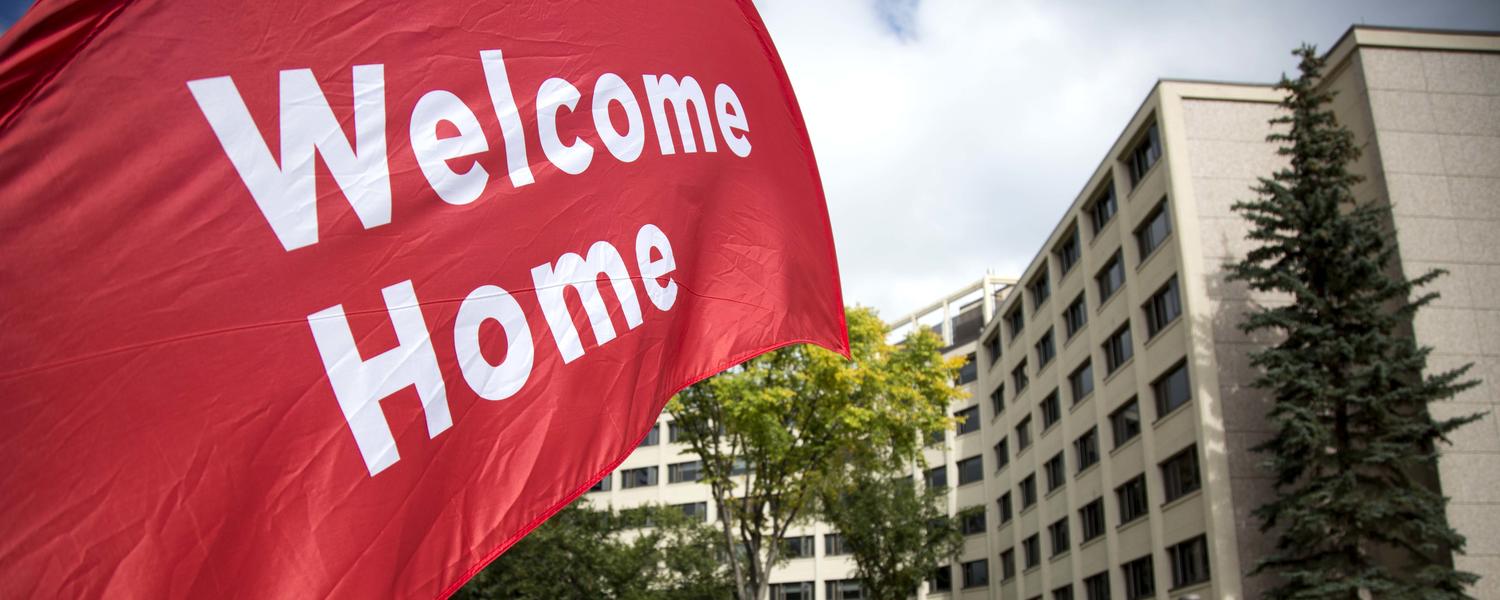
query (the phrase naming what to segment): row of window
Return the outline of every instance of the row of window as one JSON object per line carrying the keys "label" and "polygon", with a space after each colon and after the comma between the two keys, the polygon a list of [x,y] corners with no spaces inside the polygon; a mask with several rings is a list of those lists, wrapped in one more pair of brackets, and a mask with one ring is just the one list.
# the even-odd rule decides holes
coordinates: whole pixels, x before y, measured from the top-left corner
{"label": "row of window", "polygon": [[[659,481],[659,466],[647,466],[636,468],[618,470],[621,489],[630,489],[657,485]],[[667,465],[668,475],[668,483],[684,483],[700,481],[704,477],[702,460],[694,460]],[[614,474],[609,474],[604,477],[591,488],[589,492],[607,491],[611,489],[611,484]],[[743,460],[736,460],[731,468],[730,475],[741,475],[749,472]]]}
{"label": "row of window", "polygon": [[[769,596],[772,600],[814,600],[814,583],[809,581],[802,582],[770,583]],[[825,580],[825,598],[829,600],[863,600],[865,596],[861,582],[857,579]]]}
{"label": "row of window", "polygon": [[[1172,590],[1207,582],[1210,578],[1208,552],[1205,535],[1200,535],[1170,546],[1167,550],[1171,572]],[[1120,570],[1126,600],[1138,600],[1155,596],[1155,572],[1153,556],[1149,554],[1122,564]],[[1083,578],[1084,598],[1088,600],[1111,600],[1112,596],[1107,570]],[[1015,550],[1006,550],[1000,554],[1002,576],[1001,581],[1007,581],[1016,576]],[[1073,600],[1073,586],[1069,584],[1052,590],[1051,600]],[[1039,553],[1039,543],[1035,534],[1023,544],[1023,550],[1030,556],[1032,552]],[[966,575],[971,564],[987,562],[982,560],[964,563]],[[1037,563],[1028,563],[1027,568],[1032,568]],[[987,572],[985,577],[975,579],[987,579]]]}

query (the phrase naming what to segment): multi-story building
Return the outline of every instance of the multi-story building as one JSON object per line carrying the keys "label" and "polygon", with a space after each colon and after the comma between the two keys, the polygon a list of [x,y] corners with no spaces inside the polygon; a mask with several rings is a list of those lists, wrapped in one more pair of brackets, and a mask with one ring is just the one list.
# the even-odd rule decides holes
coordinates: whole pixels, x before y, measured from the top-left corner
{"label": "multi-story building", "polygon": [[[1258,598],[1268,583],[1247,574],[1269,544],[1251,513],[1272,491],[1251,448],[1268,435],[1266,395],[1248,387],[1255,374],[1246,354],[1268,339],[1248,337],[1237,329],[1247,307],[1278,301],[1226,280],[1225,264],[1246,254],[1248,225],[1230,206],[1252,196],[1257,179],[1285,165],[1267,138],[1282,95],[1270,85],[1161,80],[1144,101],[1018,280],[985,280],[895,324],[896,330],[934,326],[948,343],[947,353],[974,357],[962,377],[972,396],[952,407],[964,423],[927,452],[926,483],[949,487],[952,514],[977,506],[961,556],[916,592],[919,598],[1096,599]],[[1366,177],[1355,192],[1364,201],[1389,202],[1402,275],[1439,267],[1452,272],[1433,286],[1444,295],[1411,324],[1417,342],[1436,348],[1429,363],[1433,373],[1471,362],[1483,384],[1431,409],[1440,417],[1487,411],[1491,415],[1456,432],[1432,479],[1450,497],[1449,520],[1470,541],[1455,565],[1482,575],[1475,597],[1500,597],[1500,403],[1500,35],[1353,27],[1331,49],[1323,86],[1338,93],[1333,109],[1365,151],[1355,170]],[[670,482],[690,478],[692,460],[668,436],[661,445],[642,447],[622,465],[607,499],[619,507],[647,501],[689,505],[709,517],[706,487]],[[797,534],[808,558],[795,558],[773,575],[775,598],[857,598],[848,558],[836,556],[837,536],[816,523]]]}

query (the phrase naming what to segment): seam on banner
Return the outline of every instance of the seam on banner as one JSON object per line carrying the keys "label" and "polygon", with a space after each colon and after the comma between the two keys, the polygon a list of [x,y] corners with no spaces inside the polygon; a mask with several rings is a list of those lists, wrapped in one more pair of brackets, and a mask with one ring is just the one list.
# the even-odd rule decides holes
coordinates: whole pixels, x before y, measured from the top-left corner
{"label": "seam on banner", "polygon": [[[634,452],[639,443],[649,432],[649,428],[640,434],[636,445],[631,445],[605,468],[592,476],[574,490],[565,495],[561,501],[551,506],[497,546],[467,570],[453,583],[444,588],[435,598],[442,600],[448,598],[482,570],[520,540],[558,512],[584,494],[606,475],[612,472]],[[808,344],[826,348],[822,343],[812,339],[800,338],[776,343],[739,354],[722,361],[702,375],[692,377],[685,383],[678,386],[662,400],[656,400],[662,404],[657,413],[665,409],[665,402],[677,393],[736,365],[766,353],[785,347],[798,344]]]}

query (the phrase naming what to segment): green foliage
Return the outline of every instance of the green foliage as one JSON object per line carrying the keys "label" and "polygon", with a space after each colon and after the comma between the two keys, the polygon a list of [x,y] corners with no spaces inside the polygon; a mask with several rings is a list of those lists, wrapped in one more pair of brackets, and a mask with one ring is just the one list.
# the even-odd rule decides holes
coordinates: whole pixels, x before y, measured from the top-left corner
{"label": "green foliage", "polygon": [[861,473],[856,475],[843,493],[831,494],[825,501],[825,516],[839,531],[855,562],[857,575],[861,580],[868,600],[906,600],[936,568],[951,561],[961,550],[963,542],[957,518],[949,517],[944,506],[946,491],[918,487],[912,478],[902,477],[891,479]]}
{"label": "green foliage", "polygon": [[1294,53],[1301,58],[1299,78],[1281,80],[1287,114],[1271,123],[1288,127],[1270,136],[1291,163],[1258,186],[1259,198],[1235,206],[1253,225],[1248,237],[1259,244],[1231,269],[1254,290],[1287,295],[1292,302],[1253,310],[1241,329],[1277,333],[1282,341],[1251,356],[1261,374],[1254,384],[1275,396],[1269,417],[1276,434],[1256,449],[1266,455],[1265,466],[1275,475],[1276,497],[1256,511],[1265,529],[1278,535],[1276,551],[1260,559],[1255,572],[1275,574],[1277,583],[1270,599],[1354,599],[1364,592],[1383,599],[1460,599],[1475,576],[1452,568],[1449,552],[1461,552],[1465,540],[1446,523],[1444,508],[1447,500],[1420,480],[1436,466],[1437,446],[1449,432],[1479,416],[1435,421],[1426,407],[1476,384],[1462,379],[1468,367],[1424,376],[1429,348],[1418,346],[1404,330],[1417,310],[1437,297],[1431,293],[1412,298],[1413,291],[1442,274],[1433,270],[1407,281],[1391,274],[1396,251],[1387,230],[1388,208],[1356,201],[1351,188],[1361,179],[1347,169],[1360,155],[1353,137],[1326,107],[1332,95],[1318,87],[1323,61],[1306,45]]}
{"label": "green foliage", "polygon": [[[888,472],[919,460],[925,433],[949,427],[946,406],[961,393],[952,384],[962,359],[945,361],[939,353],[941,342],[930,333],[914,336],[898,347],[885,342],[886,326],[870,309],[854,308],[846,311],[852,360],[814,346],[792,346],[770,352],[681,392],[667,407],[679,426],[680,439],[703,459],[705,480],[710,486],[720,515],[725,546],[746,549],[730,566],[740,599],[765,598],[770,570],[784,560],[778,541],[793,524],[817,515],[820,493],[846,488],[854,472]],[[736,475],[736,465],[743,466],[751,475]]]}
{"label": "green foliage", "polygon": [[593,509],[581,500],[559,512],[502,555],[455,594],[455,600],[536,599],[692,600],[726,598],[731,595],[729,578],[721,560],[722,546],[712,527],[686,516],[678,508],[649,506],[617,512]]}

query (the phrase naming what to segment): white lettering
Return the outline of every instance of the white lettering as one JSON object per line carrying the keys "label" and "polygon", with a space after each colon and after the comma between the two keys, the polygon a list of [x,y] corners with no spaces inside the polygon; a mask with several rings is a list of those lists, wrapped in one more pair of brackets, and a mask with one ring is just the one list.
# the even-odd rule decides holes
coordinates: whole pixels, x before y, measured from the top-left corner
{"label": "white lettering", "polygon": [[492,105],[502,127],[509,178],[513,186],[518,188],[533,183],[534,179],[527,157],[524,131],[517,106],[514,100],[501,50],[480,51],[481,61]]}
{"label": "white lettering", "polygon": [[[518,302],[507,292],[498,286],[486,285],[472,291],[460,305],[455,322],[455,349],[463,376],[475,393],[488,400],[502,400],[515,394],[524,386],[532,370],[534,357],[533,339],[525,316]],[[479,340],[480,325],[491,318],[502,326],[506,336],[506,357],[498,366],[490,364],[481,351]]]}
{"label": "white lettering", "polygon": [[[623,162],[632,162],[638,158],[644,147],[643,118],[636,98],[621,77],[613,73],[604,73],[596,82],[593,93],[592,108],[594,122],[598,133],[607,148],[614,157]],[[609,106],[611,102],[619,103],[624,110],[627,120],[627,129],[623,135],[618,132],[610,118]]]}
{"label": "white lettering", "polygon": [[680,82],[672,75],[653,76],[648,74],[643,76],[648,100],[662,155],[673,155],[675,151],[665,111],[665,105],[669,100],[673,105],[684,152],[697,153],[697,147],[688,109],[690,105],[697,110],[699,130],[703,135],[703,144],[706,152],[716,152],[716,142],[712,131],[709,113],[702,89],[693,77],[685,76]]}
{"label": "white lettering", "polygon": [[594,151],[590,145],[575,137],[571,144],[563,144],[557,134],[557,113],[562,107],[572,111],[580,98],[579,92],[572,84],[561,78],[549,78],[542,83],[537,92],[537,122],[541,144],[547,159],[564,172],[574,175],[582,173],[590,164]]}
{"label": "white lettering", "polygon": [[[488,172],[474,160],[464,173],[457,173],[450,168],[447,161],[489,151],[488,145],[477,118],[464,102],[451,92],[444,90],[436,90],[427,93],[418,101],[413,111],[409,131],[413,152],[425,177],[442,200],[453,205],[468,205],[480,196],[489,179]],[[459,136],[441,139],[437,138],[437,125],[443,121],[451,122],[458,130]]]}
{"label": "white lettering", "polygon": [[719,84],[715,90],[716,117],[720,131],[731,151],[739,157],[747,157],[751,150],[751,144],[747,135],[739,135],[736,131],[748,134],[748,125],[743,108],[735,92],[726,84]]}
{"label": "white lettering", "polygon": [[599,241],[590,246],[586,259],[572,252],[561,256],[552,264],[539,265],[531,271],[539,302],[564,362],[568,363],[584,355],[584,350],[565,300],[564,288],[569,285],[576,290],[589,317],[597,344],[602,345],[615,338],[616,333],[608,312],[598,290],[597,279],[601,273],[607,276],[619,301],[629,329],[633,329],[642,323],[642,315],[630,275],[618,251],[607,242]]}
{"label": "white lettering", "polygon": [[[675,270],[676,266],[670,243],[665,234],[654,224],[645,224],[638,232],[635,245],[637,264],[648,297],[659,310],[666,311],[671,309],[674,304],[678,289],[677,283],[669,277],[664,285],[658,279],[668,275]],[[650,256],[653,249],[660,253],[661,259],[653,261]]]}

